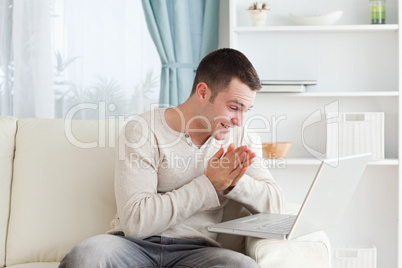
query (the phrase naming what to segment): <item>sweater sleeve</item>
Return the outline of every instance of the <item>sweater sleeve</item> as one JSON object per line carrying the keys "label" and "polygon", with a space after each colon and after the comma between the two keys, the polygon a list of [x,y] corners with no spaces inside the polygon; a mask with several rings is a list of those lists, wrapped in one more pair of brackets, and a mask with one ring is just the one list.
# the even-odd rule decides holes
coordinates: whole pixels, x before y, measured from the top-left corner
{"label": "sweater sleeve", "polygon": [[160,160],[157,146],[155,146],[156,140],[150,141],[149,139],[152,135],[145,135],[141,132],[132,128],[126,128],[126,131],[122,131],[120,135],[121,140],[129,141],[122,149],[120,145],[118,150],[124,150],[124,154],[120,155],[116,165],[115,184],[115,190],[117,210],[120,221],[121,227],[126,236],[137,238],[143,238],[161,233],[174,225],[183,221],[198,211],[208,210],[219,206],[220,204],[217,194],[207,177],[203,175],[196,177],[188,183],[177,189],[166,193],[157,193],[158,179],[158,164]]}
{"label": "sweater sleeve", "polygon": [[248,169],[245,175],[241,178],[236,186],[227,194],[225,196],[240,203],[253,214],[261,212],[280,213],[282,212],[283,203],[282,192],[280,187],[273,178],[271,174],[265,165],[262,156],[262,150],[260,138],[257,134],[243,130],[239,144],[242,145],[246,144],[250,150],[252,150],[256,155],[255,161]]}

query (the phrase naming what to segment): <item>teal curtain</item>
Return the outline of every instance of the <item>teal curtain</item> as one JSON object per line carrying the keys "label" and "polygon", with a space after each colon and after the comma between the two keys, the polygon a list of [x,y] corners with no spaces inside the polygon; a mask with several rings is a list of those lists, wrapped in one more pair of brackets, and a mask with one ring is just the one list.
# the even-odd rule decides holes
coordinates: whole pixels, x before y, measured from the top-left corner
{"label": "teal curtain", "polygon": [[176,106],[184,102],[190,94],[195,72],[199,62],[206,54],[218,48],[219,10],[219,1],[215,0],[142,0],[143,7],[149,31],[158,51],[162,63],[160,95],[160,104]]}

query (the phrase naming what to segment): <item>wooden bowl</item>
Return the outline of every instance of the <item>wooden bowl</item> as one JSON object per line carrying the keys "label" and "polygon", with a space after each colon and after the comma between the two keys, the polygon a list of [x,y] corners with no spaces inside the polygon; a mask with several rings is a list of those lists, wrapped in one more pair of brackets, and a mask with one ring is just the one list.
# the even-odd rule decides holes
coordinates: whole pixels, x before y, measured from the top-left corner
{"label": "wooden bowl", "polygon": [[291,149],[293,145],[293,143],[289,142],[279,142],[275,143],[262,143],[263,147],[263,155],[265,158],[274,159],[286,158],[287,155]]}

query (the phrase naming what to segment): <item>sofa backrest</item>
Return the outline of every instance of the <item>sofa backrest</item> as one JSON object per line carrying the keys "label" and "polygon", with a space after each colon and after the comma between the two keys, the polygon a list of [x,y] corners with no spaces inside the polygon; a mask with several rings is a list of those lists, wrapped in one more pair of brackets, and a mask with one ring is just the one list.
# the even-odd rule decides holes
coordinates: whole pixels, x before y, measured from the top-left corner
{"label": "sofa backrest", "polygon": [[59,261],[79,242],[94,235],[104,233],[110,229],[109,223],[113,219],[116,212],[114,193],[114,169],[116,150],[108,147],[108,131],[96,121],[74,121],[67,125],[63,119],[18,119],[11,197],[11,210],[8,229],[6,266],[31,262],[50,262]]}
{"label": "sofa backrest", "polygon": [[9,216],[10,194],[12,175],[13,164],[15,144],[15,138],[17,123],[17,119],[10,117],[0,117],[0,267],[4,267],[5,263],[5,247],[7,231]]}
{"label": "sofa backrest", "polygon": [[[6,240],[6,253],[5,262],[8,266],[33,262],[59,262],[78,242],[95,235],[105,233],[110,227],[110,221],[114,218],[116,211],[114,191],[114,169],[118,145],[116,140],[118,128],[113,122],[83,121],[75,120],[70,124],[62,119],[24,119],[20,120],[0,118],[0,145],[8,150],[1,150],[1,155],[5,158],[0,160],[1,183],[5,182],[5,187],[0,187],[1,192],[0,253],[0,268],[4,260],[4,244]],[[219,235],[218,241],[228,248],[244,253],[244,238],[240,236]],[[247,212],[235,203],[229,205],[224,215],[225,220],[240,216]],[[12,176],[11,197],[10,196],[10,185]],[[7,223],[8,221],[8,235],[6,239]],[[14,153],[14,135],[15,137],[15,156]],[[8,210],[11,201],[11,212]]]}

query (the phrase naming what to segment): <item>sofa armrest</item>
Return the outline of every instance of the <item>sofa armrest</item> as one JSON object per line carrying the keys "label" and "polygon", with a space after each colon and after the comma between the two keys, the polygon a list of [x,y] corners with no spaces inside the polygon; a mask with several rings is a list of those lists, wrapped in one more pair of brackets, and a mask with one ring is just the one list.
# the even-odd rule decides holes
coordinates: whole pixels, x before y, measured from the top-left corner
{"label": "sofa armrest", "polygon": [[329,268],[331,261],[331,251],[329,239],[324,231],[318,231],[313,233],[299,237],[295,239],[291,240],[263,239],[259,238],[247,237],[245,243],[245,248],[246,254],[255,260],[262,268],[266,267],[285,268],[292,268],[296,267],[301,268]]}
{"label": "sofa armrest", "polygon": [[[267,267],[284,268],[292,268],[296,267],[301,268],[327,268],[331,267],[331,253],[330,242],[325,232],[321,231],[317,231],[291,240],[265,239],[249,237],[246,237],[245,244],[245,253],[252,258],[263,268]],[[286,214],[296,215],[300,209],[300,205],[292,203],[285,203],[283,213]]]}
{"label": "sofa armrest", "polygon": [[12,117],[4,116],[0,116],[0,267],[5,267],[6,239],[8,230],[8,226],[10,211],[10,194],[12,181],[13,171],[13,164],[15,148],[15,137],[17,129],[17,119]]}

